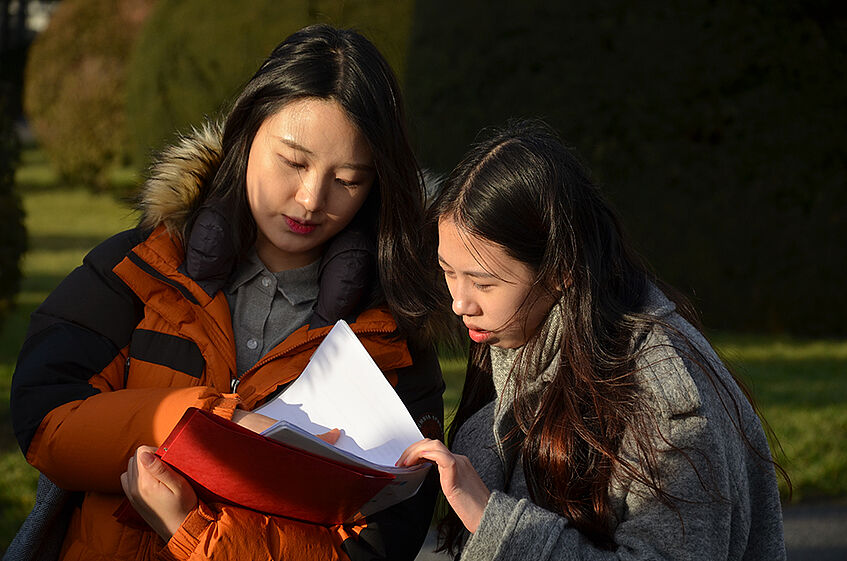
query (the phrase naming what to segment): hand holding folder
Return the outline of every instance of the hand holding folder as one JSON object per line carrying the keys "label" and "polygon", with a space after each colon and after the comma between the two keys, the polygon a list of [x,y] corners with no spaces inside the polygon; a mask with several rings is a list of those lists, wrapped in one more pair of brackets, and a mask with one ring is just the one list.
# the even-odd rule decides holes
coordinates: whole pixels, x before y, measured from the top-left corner
{"label": "hand holding folder", "polygon": [[[399,398],[347,324],[341,320],[328,334],[301,375],[280,395],[254,412],[281,420],[260,435],[200,409],[189,409],[156,453],[162,460],[190,480],[198,495],[206,501],[230,503],[266,513],[327,525],[350,522],[393,505],[415,494],[426,476],[429,464],[405,468],[395,468],[393,464],[407,446],[423,437]],[[335,447],[314,436],[336,427],[343,429]]]}

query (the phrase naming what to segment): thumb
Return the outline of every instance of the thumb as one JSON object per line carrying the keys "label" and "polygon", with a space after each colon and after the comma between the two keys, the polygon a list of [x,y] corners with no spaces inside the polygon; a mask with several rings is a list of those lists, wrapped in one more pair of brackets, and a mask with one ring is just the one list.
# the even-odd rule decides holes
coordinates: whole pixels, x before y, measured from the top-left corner
{"label": "thumb", "polygon": [[152,471],[156,463],[156,459],[155,455],[148,451],[144,450],[139,452],[139,460],[147,469]]}
{"label": "thumb", "polygon": [[149,451],[143,450],[138,452],[138,461],[150,475],[173,491],[181,489],[183,479],[159,458]]}

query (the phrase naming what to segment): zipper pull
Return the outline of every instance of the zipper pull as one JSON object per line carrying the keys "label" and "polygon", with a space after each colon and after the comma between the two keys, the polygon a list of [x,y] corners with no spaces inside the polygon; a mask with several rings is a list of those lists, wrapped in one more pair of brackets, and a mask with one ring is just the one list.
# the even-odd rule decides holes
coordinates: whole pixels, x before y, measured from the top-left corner
{"label": "zipper pull", "polygon": [[231,380],[231,393],[236,393],[240,380],[237,376]]}

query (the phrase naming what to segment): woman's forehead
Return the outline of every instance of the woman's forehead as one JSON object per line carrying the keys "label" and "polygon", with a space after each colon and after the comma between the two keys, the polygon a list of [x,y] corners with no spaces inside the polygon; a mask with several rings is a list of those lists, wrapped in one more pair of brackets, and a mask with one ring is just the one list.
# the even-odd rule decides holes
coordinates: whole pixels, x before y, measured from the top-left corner
{"label": "woman's forehead", "polygon": [[289,102],[265,120],[259,130],[272,139],[297,150],[305,155],[312,155],[330,151],[351,167],[356,168],[372,167],[372,155],[369,143],[357,126],[351,121],[341,105],[336,100],[316,98],[301,98]]}
{"label": "woman's forehead", "polygon": [[509,283],[525,282],[527,278],[532,276],[532,271],[527,265],[511,257],[502,246],[472,233],[458,224],[453,217],[443,217],[438,224],[439,235],[438,258],[441,264],[465,275],[481,278],[496,278]]}

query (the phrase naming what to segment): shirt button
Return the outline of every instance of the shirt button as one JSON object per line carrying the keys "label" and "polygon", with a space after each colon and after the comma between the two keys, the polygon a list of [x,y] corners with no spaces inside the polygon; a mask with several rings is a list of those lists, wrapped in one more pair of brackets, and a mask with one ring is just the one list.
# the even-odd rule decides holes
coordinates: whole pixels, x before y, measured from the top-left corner
{"label": "shirt button", "polygon": [[269,287],[271,284],[271,280],[267,277],[263,277],[261,281],[263,286],[265,287]]}
{"label": "shirt button", "polygon": [[258,346],[258,343],[256,339],[250,338],[246,343],[247,348],[251,350],[255,350]]}

